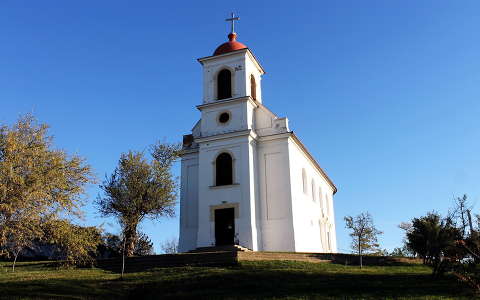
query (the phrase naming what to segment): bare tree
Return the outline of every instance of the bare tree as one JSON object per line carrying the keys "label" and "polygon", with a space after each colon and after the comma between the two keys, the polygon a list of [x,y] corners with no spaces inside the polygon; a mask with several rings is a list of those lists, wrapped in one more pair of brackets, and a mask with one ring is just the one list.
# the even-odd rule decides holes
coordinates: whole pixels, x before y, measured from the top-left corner
{"label": "bare tree", "polygon": [[383,233],[374,226],[372,217],[368,212],[364,212],[354,217],[350,216],[346,216],[344,219],[346,223],[346,228],[347,228],[353,231],[349,234],[352,238],[352,242],[351,247],[359,256],[360,262],[360,268],[364,267],[363,266],[363,261],[362,257],[364,253],[366,253],[377,250],[379,246],[377,236]]}
{"label": "bare tree", "polygon": [[178,238],[170,238],[172,239],[168,239],[162,242],[161,247],[163,253],[166,254],[173,254],[178,253]]}
{"label": "bare tree", "polygon": [[[472,229],[471,223],[471,218],[470,213],[473,207],[468,201],[468,197],[465,193],[462,197],[456,197],[454,200],[454,205],[453,209],[449,210],[449,212],[447,216],[450,220],[456,227],[460,229],[463,238],[467,237]],[[467,229],[470,227],[470,230]]]}

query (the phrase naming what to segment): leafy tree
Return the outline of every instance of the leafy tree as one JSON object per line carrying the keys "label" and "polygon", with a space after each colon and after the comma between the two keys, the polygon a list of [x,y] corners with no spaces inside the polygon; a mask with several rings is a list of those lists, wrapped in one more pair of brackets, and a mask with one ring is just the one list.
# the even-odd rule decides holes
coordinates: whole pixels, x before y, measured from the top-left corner
{"label": "leafy tree", "polygon": [[66,266],[71,266],[75,265],[80,266],[88,266],[93,264],[96,256],[96,252],[101,240],[101,232],[99,228],[95,227],[84,227],[73,224],[66,220],[53,220],[44,225],[46,241],[54,246],[55,252],[55,256]]}
{"label": "leafy tree", "polygon": [[105,195],[97,198],[97,204],[103,216],[114,216],[118,218],[125,240],[125,252],[128,257],[134,255],[137,226],[146,218],[156,219],[165,216],[173,216],[175,203],[177,195],[177,181],[171,173],[171,166],[179,154],[179,146],[175,144],[158,143],[150,149],[153,160],[149,161],[145,158],[144,153],[131,151],[121,155],[118,166],[110,177],[106,178],[101,187]]}
{"label": "leafy tree", "polygon": [[101,240],[102,240],[98,250],[100,258],[106,258],[117,257],[121,255],[122,251],[122,238],[118,235],[113,234],[109,233],[106,233],[102,235]]}
{"label": "leafy tree", "polygon": [[32,222],[32,223],[27,222],[23,223],[10,222],[9,226],[9,232],[6,234],[3,246],[4,251],[5,251],[4,255],[8,257],[13,257],[12,271],[15,271],[16,262],[18,257],[23,250],[33,246],[35,241],[39,239],[43,236],[42,232],[38,230],[38,224]]}
{"label": "leafy tree", "polygon": [[395,247],[389,254],[389,256],[398,257],[405,257],[410,258],[415,257],[414,253],[405,245],[401,246],[403,247]]}
{"label": "leafy tree", "polygon": [[454,204],[453,208],[449,210],[447,217],[443,218],[437,213],[433,212],[429,213],[425,216],[418,218],[414,218],[411,223],[402,223],[401,228],[405,230],[406,234],[406,245],[409,251],[413,251],[419,256],[423,258],[425,264],[430,265],[433,270],[433,276],[438,277],[447,271],[449,271],[459,279],[471,286],[476,293],[480,293],[480,235],[479,231],[480,227],[480,219],[479,214],[475,215],[475,220],[472,220],[471,212],[474,206],[469,203],[467,195],[463,195],[454,199]]}
{"label": "leafy tree", "polygon": [[384,233],[380,231],[374,226],[372,217],[368,212],[364,212],[354,217],[350,216],[346,216],[344,219],[346,223],[346,228],[347,228],[353,231],[349,234],[352,238],[352,242],[351,247],[359,256],[360,262],[360,267],[363,268],[363,261],[362,257],[365,253],[378,251],[377,250],[379,246],[378,241],[378,235]]}
{"label": "leafy tree", "polygon": [[411,249],[423,259],[424,263],[433,266],[433,277],[437,277],[445,272],[446,262],[445,257],[455,258],[459,252],[456,246],[456,242],[462,238],[461,229],[455,227],[449,218],[443,219],[438,213],[430,212],[425,216],[418,218],[414,218],[411,223],[413,227],[406,233],[408,249]]}
{"label": "leafy tree", "polygon": [[143,233],[137,233],[137,237],[135,242],[134,253],[135,256],[146,256],[151,255],[154,253],[153,248],[153,243],[147,235]]}
{"label": "leafy tree", "polygon": [[[109,233],[105,233],[107,234],[102,235],[102,243],[100,252],[102,252],[102,256],[107,257],[117,257],[122,254],[123,246],[123,239],[121,236]],[[138,256],[145,256],[154,254],[153,247],[153,243],[146,234],[137,231],[133,255]]]}
{"label": "leafy tree", "polygon": [[18,121],[12,126],[0,125],[0,250],[5,254],[13,254],[15,261],[19,253],[35,239],[42,237],[42,225],[60,215],[81,216],[80,206],[83,202],[81,197],[87,184],[95,181],[90,166],[86,164],[84,159],[76,155],[69,156],[64,150],[53,149],[53,138],[48,135],[48,125],[39,123],[32,115],[20,116]]}
{"label": "leafy tree", "polygon": [[383,249],[377,248],[376,250],[370,253],[371,255],[378,256],[389,256],[390,254],[388,250],[387,249]]}
{"label": "leafy tree", "polygon": [[166,254],[173,254],[178,253],[178,239],[176,238],[170,238],[172,239],[168,239],[163,242],[160,247],[161,247],[163,253]]}

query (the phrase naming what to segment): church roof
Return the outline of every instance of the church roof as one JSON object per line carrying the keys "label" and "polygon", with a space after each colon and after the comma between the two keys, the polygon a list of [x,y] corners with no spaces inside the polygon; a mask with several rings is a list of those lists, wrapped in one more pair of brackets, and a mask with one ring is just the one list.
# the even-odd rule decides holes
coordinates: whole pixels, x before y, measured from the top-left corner
{"label": "church roof", "polygon": [[326,173],[320,166],[318,163],[305,146],[295,134],[292,130],[291,135],[293,139],[297,144],[304,152],[307,156],[313,163],[319,172],[322,174],[333,189],[333,194],[336,194],[338,190],[336,186],[330,178]]}
{"label": "church roof", "polygon": [[237,41],[236,40],[237,33],[233,32],[228,35],[229,41],[224,43],[217,47],[213,54],[214,56],[223,54],[231,52],[238,50],[245,49],[247,48],[247,46]]}

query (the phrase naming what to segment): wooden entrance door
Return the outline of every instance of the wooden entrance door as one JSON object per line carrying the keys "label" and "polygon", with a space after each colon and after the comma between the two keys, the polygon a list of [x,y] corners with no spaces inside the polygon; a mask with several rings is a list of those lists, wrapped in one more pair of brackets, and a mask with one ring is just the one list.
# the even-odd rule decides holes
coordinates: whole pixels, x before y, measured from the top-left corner
{"label": "wooden entrance door", "polygon": [[215,234],[216,246],[229,245],[234,245],[234,234],[235,230],[234,215],[234,208],[227,208],[223,209],[215,209]]}

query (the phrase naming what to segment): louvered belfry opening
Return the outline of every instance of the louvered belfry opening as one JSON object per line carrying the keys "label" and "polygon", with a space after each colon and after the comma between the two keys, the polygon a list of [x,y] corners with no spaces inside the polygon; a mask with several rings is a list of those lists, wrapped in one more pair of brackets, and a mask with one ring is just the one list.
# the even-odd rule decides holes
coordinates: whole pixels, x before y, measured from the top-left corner
{"label": "louvered belfry opening", "polygon": [[227,69],[223,69],[223,70],[219,72],[217,80],[217,99],[219,100],[229,98],[233,97],[232,96],[231,72]]}

